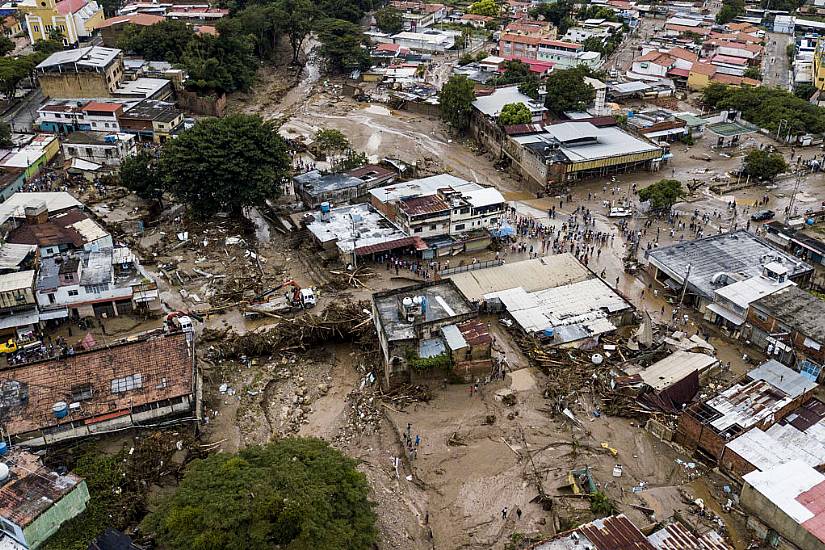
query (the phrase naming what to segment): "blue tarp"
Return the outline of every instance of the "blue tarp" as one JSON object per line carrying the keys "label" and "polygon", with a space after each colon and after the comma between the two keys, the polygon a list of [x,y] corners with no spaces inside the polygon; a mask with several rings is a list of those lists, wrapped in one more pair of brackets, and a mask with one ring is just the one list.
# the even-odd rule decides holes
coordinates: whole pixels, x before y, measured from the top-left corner
{"label": "blue tarp", "polygon": [[511,236],[515,234],[515,230],[509,225],[505,223],[501,225],[501,227],[492,231],[493,236],[498,238]]}

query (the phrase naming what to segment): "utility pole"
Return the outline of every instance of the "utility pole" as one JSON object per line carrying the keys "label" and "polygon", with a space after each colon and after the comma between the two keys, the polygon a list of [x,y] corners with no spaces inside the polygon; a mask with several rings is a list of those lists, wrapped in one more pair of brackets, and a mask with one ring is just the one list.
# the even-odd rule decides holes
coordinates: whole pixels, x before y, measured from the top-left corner
{"label": "utility pole", "polygon": [[802,170],[798,169],[795,172],[795,183],[789,201],[786,214],[784,219],[786,223],[789,219],[789,218],[793,216],[793,211],[794,205],[798,191],[802,181]]}
{"label": "utility pole", "polygon": [[680,307],[683,303],[683,302],[686,292],[688,284],[689,278],[690,273],[692,268],[692,264],[688,264],[688,267],[683,286],[679,302]]}

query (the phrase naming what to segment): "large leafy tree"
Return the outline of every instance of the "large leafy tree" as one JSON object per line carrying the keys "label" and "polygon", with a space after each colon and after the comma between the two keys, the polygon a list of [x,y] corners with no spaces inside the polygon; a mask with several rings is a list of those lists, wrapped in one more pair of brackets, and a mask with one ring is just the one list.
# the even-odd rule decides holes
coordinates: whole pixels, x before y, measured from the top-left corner
{"label": "large leafy tree", "polygon": [[545,105],[552,112],[558,114],[571,110],[576,111],[584,110],[595,97],[595,89],[589,84],[584,81],[584,77],[588,75],[588,70],[582,66],[569,69],[554,71],[548,76],[545,83],[546,93]]}
{"label": "large leafy tree", "polygon": [[535,18],[542,18],[553,23],[558,29],[558,34],[564,34],[570,26],[575,23],[572,17],[574,9],[574,2],[571,0],[556,0],[558,1],[540,3],[530,10],[530,15]]}
{"label": "large leafy tree", "polygon": [[307,36],[311,33],[321,14],[315,4],[309,0],[280,0],[276,5],[276,14],[289,39],[292,50],[292,64],[298,64],[303,44]]}
{"label": "large leafy tree", "polygon": [[13,51],[16,47],[14,42],[9,38],[4,35],[0,35],[0,56],[4,56]]}
{"label": "large leafy tree", "polygon": [[277,46],[284,29],[282,14],[278,12],[276,4],[253,4],[237,12],[233,16],[220,19],[217,24],[218,33],[222,34],[251,36],[254,41],[255,54],[262,59],[270,58]]}
{"label": "large leafy tree", "polygon": [[639,190],[638,194],[641,201],[650,201],[651,208],[654,210],[668,210],[681,198],[686,194],[680,181],[673,179],[663,179],[645,188]]}
{"label": "large leafy tree", "polygon": [[29,77],[36,64],[35,58],[37,54],[15,58],[7,57],[0,57],[0,90],[5,94],[8,99],[13,99],[18,87],[23,80]]}
{"label": "large leafy tree", "polygon": [[394,34],[400,32],[404,29],[402,12],[394,7],[390,6],[387,6],[376,11],[374,15],[377,28],[383,32]]}
{"label": "large leafy tree", "polygon": [[506,126],[520,124],[526,124],[531,122],[532,116],[530,110],[526,107],[524,103],[519,102],[517,103],[511,103],[503,106],[499,115],[499,121],[501,125]]}
{"label": "large leafy tree", "polygon": [[230,92],[249,89],[254,81],[257,64],[254,54],[254,41],[248,36],[227,34],[218,36],[206,35],[197,35],[189,44],[180,63],[187,69],[189,78],[186,82],[187,89],[204,94],[215,92]]}
{"label": "large leafy tree", "polygon": [[789,167],[782,154],[778,152],[771,152],[755,149],[748,153],[744,160],[744,167],[745,173],[755,178],[766,181],[773,181],[778,175],[787,171]]}
{"label": "large leafy tree", "polygon": [[243,207],[261,204],[265,199],[279,194],[283,183],[289,174],[290,162],[283,139],[278,135],[274,125],[255,116],[232,115],[221,119],[208,119],[181,133],[178,138],[167,142],[161,152],[159,171],[165,188],[189,205],[195,213],[205,217],[224,210],[236,215],[241,215]]}
{"label": "large leafy tree", "polygon": [[181,61],[185,50],[195,37],[195,33],[186,22],[175,20],[167,20],[148,26],[127,25],[118,42],[119,47],[137,54],[148,60],[175,63]]}
{"label": "large leafy tree", "polygon": [[145,529],[153,533],[162,546],[171,550],[215,550],[227,548],[242,548],[252,550],[279,548],[286,550],[321,549],[369,550],[376,541],[375,515],[368,499],[369,488],[364,475],[356,470],[354,461],[319,439],[288,438],[260,447],[246,448],[236,455],[224,453],[193,462],[188,468],[175,493],[161,500],[156,511],[151,513],[144,522]]}
{"label": "large leafy tree", "polygon": [[441,115],[442,119],[444,120],[459,132],[465,131],[469,126],[472,109],[472,104],[475,99],[474,85],[473,81],[462,75],[458,75],[451,77],[447,83],[443,86],[439,94],[439,99]]}
{"label": "large leafy tree", "polygon": [[477,15],[492,17],[498,17],[500,9],[495,0],[478,0],[469,6],[469,13]]}
{"label": "large leafy tree", "polygon": [[346,72],[358,69],[363,70],[369,68],[370,64],[369,52],[362,46],[364,37],[359,27],[355,24],[345,20],[337,19],[328,19],[323,21],[318,25],[317,36],[320,43],[319,53],[325,58],[328,69],[334,73]]}
{"label": "large leafy tree", "polygon": [[126,158],[121,162],[119,175],[121,184],[143,199],[160,201],[163,193],[162,183],[159,176],[156,157],[146,150],[142,150],[137,154]]}

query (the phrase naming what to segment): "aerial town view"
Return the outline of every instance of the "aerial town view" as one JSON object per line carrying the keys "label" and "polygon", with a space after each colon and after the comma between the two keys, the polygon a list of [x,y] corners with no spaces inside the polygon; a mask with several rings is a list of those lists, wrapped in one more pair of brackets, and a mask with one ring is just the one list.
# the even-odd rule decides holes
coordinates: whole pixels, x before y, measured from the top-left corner
{"label": "aerial town view", "polygon": [[825,0],[8,0],[0,12],[0,550],[482,550],[825,550]]}

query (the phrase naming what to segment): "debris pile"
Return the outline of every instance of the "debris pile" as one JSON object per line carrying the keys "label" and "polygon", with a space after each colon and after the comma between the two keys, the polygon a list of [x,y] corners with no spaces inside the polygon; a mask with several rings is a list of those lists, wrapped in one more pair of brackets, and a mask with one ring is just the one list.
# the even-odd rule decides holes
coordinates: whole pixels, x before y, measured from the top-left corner
{"label": "debris pile", "polygon": [[293,318],[284,318],[263,330],[240,335],[236,335],[228,331],[204,330],[203,339],[207,341],[217,341],[216,348],[224,358],[269,356],[277,352],[306,350],[312,346],[341,341],[352,341],[366,344],[373,341],[373,327],[368,302],[343,301],[330,304],[319,314],[306,314]]}

